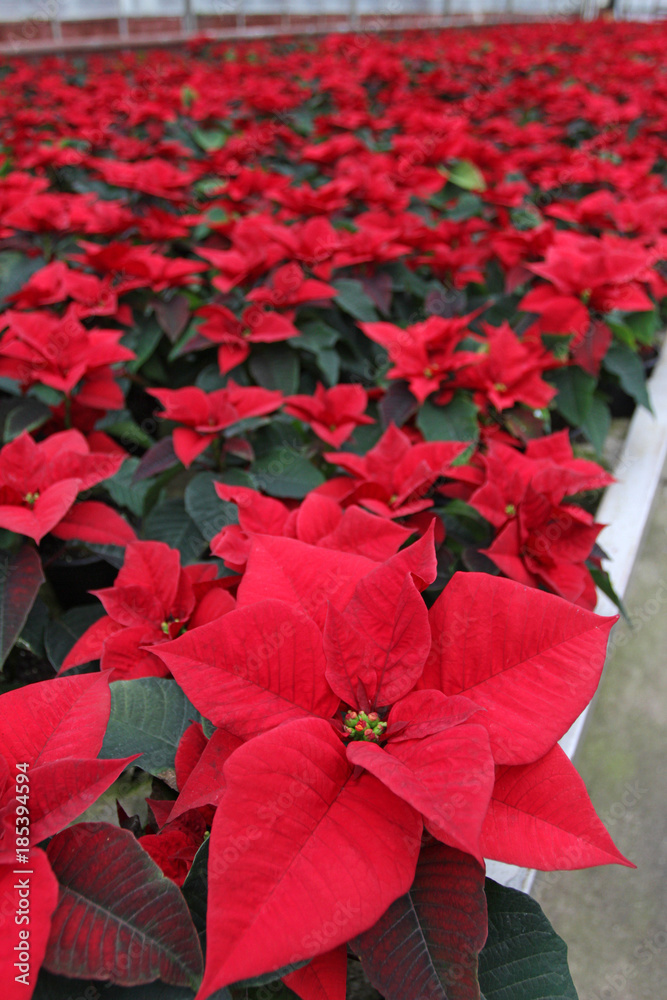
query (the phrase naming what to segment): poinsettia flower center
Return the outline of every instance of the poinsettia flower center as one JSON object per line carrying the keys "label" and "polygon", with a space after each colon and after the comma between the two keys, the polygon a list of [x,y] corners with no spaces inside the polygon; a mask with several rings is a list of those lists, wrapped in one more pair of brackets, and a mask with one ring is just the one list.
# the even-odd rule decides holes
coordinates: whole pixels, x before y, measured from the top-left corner
{"label": "poinsettia flower center", "polygon": [[498,382],[493,385],[496,392],[506,392],[507,388],[506,384],[502,383],[503,382]]}
{"label": "poinsettia flower center", "polygon": [[584,304],[588,304],[590,300],[592,293],[592,288],[585,288],[581,293],[581,300]]}
{"label": "poinsettia flower center", "polygon": [[23,499],[25,503],[32,507],[39,497],[40,495],[39,491],[35,491],[33,492],[29,492],[24,495]]}
{"label": "poinsettia flower center", "polygon": [[387,723],[381,720],[378,713],[350,710],[344,715],[343,726],[343,738],[353,741],[380,742],[387,728]]}
{"label": "poinsettia flower center", "polygon": [[516,508],[514,504],[510,503],[506,505],[505,509],[505,513],[509,516],[514,516],[516,513]]}
{"label": "poinsettia flower center", "polygon": [[174,634],[173,626],[181,623],[181,619],[170,615],[168,618],[161,622],[160,628],[167,637],[174,638],[183,634],[187,631],[186,625],[185,624]]}

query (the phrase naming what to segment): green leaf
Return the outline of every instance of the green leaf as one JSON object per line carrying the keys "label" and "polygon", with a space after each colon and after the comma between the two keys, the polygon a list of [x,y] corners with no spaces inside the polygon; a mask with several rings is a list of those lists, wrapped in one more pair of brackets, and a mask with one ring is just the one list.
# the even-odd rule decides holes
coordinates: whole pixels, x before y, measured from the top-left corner
{"label": "green leaf", "polygon": [[151,510],[144,523],[144,538],[163,541],[180,552],[183,565],[197,561],[202,555],[207,547],[207,542],[188,513],[182,500],[171,498],[161,502]]}
{"label": "green leaf", "polygon": [[136,359],[126,362],[125,368],[132,373],[137,372],[153,353],[163,337],[163,331],[154,317],[150,317],[143,325],[134,329],[122,338],[121,343],[136,353]]}
{"label": "green leaf", "polygon": [[283,497],[301,499],[325,481],[324,476],[316,467],[295,449],[283,446],[258,458],[253,464],[250,471],[254,488],[275,497]]}
{"label": "green leaf", "polygon": [[335,301],[339,308],[359,321],[378,321],[379,317],[372,299],[364,292],[361,282],[353,279],[341,278],[331,283],[339,291]]}
{"label": "green leaf", "polygon": [[139,458],[131,457],[124,461],[117,473],[105,481],[104,486],[114,502],[139,517],[143,514],[145,497],[152,485],[149,479],[133,483],[133,477],[140,463]]}
{"label": "green leaf", "polygon": [[44,581],[40,558],[36,549],[31,544],[26,544],[17,552],[0,554],[0,667],[2,666],[26,622],[40,587]]}
{"label": "green leaf", "polygon": [[46,262],[43,257],[29,257],[24,253],[16,251],[3,251],[0,255],[0,306],[4,304],[7,297],[19,291],[34,273],[45,266]]}
{"label": "green leaf", "polygon": [[479,435],[478,414],[478,409],[470,397],[463,393],[457,392],[451,402],[445,406],[439,406],[426,399],[417,416],[417,425],[427,441],[476,441]]}
{"label": "green leaf", "polygon": [[49,661],[57,672],[60,668],[67,654],[84,632],[96,621],[105,614],[104,609],[100,604],[82,606],[73,608],[64,613],[61,617],[50,622],[45,631],[44,640],[46,654]]}
{"label": "green leaf", "polygon": [[226,142],[228,137],[225,132],[218,130],[206,130],[199,128],[194,128],[192,135],[197,144],[206,152],[214,152],[222,149]]}
{"label": "green leaf", "polygon": [[286,344],[274,344],[260,347],[254,347],[249,363],[249,368],[252,376],[259,385],[270,390],[281,390],[286,396],[298,392],[299,380],[299,358],[295,351]]}
{"label": "green leaf", "polygon": [[618,377],[622,389],[640,405],[652,412],[651,404],[647,392],[646,379],[642,363],[638,355],[629,346],[616,342],[611,345],[603,360],[603,365],[605,369]]}
{"label": "green leaf", "polygon": [[157,777],[174,767],[176,749],[181,737],[192,721],[201,721],[201,716],[173,679],[144,677],[126,681],[116,681],[111,684],[111,708],[108,726],[100,754],[101,758],[120,758],[142,753],[136,764],[144,770]]}
{"label": "green leaf", "polygon": [[459,160],[454,162],[447,169],[447,180],[453,184],[468,191],[482,191],[486,190],[486,184],[483,175],[477,166],[469,160]]}
{"label": "green leaf", "polygon": [[207,873],[210,841],[208,837],[197,851],[192,865],[182,887],[183,894],[189,907],[193,923],[198,933],[202,949],[205,953],[206,933],[207,897],[208,878]]}
{"label": "green leaf", "polygon": [[39,658],[45,658],[44,638],[45,630],[49,621],[48,609],[43,600],[38,595],[29,613],[25,623],[17,640],[18,646],[29,651]]}
{"label": "green leaf", "polygon": [[597,458],[601,458],[603,449],[611,424],[611,413],[608,405],[600,396],[594,395],[586,418],[580,426],[595,449]]}
{"label": "green leaf", "polygon": [[25,397],[9,411],[5,420],[3,430],[3,442],[9,442],[25,431],[30,432],[39,427],[51,417],[51,409],[39,399],[32,397]]}
{"label": "green leaf", "polygon": [[569,423],[576,427],[581,426],[586,419],[592,405],[593,395],[596,385],[596,379],[576,366],[569,366],[548,373],[547,380],[556,387],[558,394],[555,400],[556,408]]}
{"label": "green leaf", "polygon": [[487,879],[485,887],[489,914],[489,932],[486,944],[479,957],[479,981],[485,1000],[579,1000],[567,966],[567,947],[553,929],[537,902],[524,893],[507,888]]}
{"label": "green leaf", "polygon": [[128,410],[113,412],[98,422],[97,429],[103,430],[114,437],[123,445],[131,444],[148,449],[154,444],[153,440],[136,422]]}
{"label": "green leaf", "polygon": [[318,320],[304,324],[300,336],[289,341],[291,346],[310,353],[314,355],[316,363],[328,386],[332,386],[338,383],[340,372],[340,357],[334,346],[340,336],[339,332],[324,322]]}
{"label": "green leaf", "polygon": [[210,539],[220,531],[225,525],[238,523],[238,512],[235,504],[221,500],[215,491],[214,483],[223,481],[221,476],[208,472],[204,472],[197,475],[189,482],[184,494],[185,508],[196,525],[205,538]]}

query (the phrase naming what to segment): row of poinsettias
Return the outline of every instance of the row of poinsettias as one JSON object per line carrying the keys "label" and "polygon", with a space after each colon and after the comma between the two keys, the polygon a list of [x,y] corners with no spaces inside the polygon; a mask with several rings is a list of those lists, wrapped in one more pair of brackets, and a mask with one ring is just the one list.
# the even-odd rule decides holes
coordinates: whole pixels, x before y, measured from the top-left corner
{"label": "row of poinsettias", "polygon": [[[16,765],[30,765],[31,874],[36,873],[32,960],[65,975],[111,978],[131,984],[159,977],[178,985],[197,985],[202,954],[184,902],[175,885],[159,879],[141,846],[181,883],[215,811],[209,844],[207,932],[210,948],[200,996],[251,976],[283,969],[287,984],[301,997],[344,995],[347,941],[364,957],[380,986],[398,974],[407,957],[400,950],[384,968],[379,947],[391,927],[409,916],[410,896],[429,865],[451,904],[441,903],[439,956],[448,962],[466,961],[465,984],[474,996],[477,954],[486,936],[482,856],[552,870],[623,861],[591,807],[585,788],[556,742],[588,702],[597,684],[613,619],[603,619],[557,597],[485,574],[457,574],[429,611],[420,593],[437,573],[432,533],[396,552],[404,537],[390,521],[372,543],[373,555],[351,551],[345,542],[355,531],[368,537],[364,517],[352,506],[329,535],[328,547],[280,535],[247,537],[247,561],[235,604],[227,592],[194,566],[179,568],[178,554],[162,543],[132,543],[116,586],[99,593],[108,614],[80,642],[73,655],[137,659],[137,644],[148,672],[161,661],[209,722],[186,729],[176,754],[177,799],[152,803],[162,830],[135,841],[126,830],[86,823],[63,829],[135,759],[97,760],[109,715],[109,672],[59,678],[7,693],[0,736],[5,768],[3,814],[12,821],[24,787],[16,778]],[[122,955],[133,933],[154,934],[158,916],[166,923],[156,952],[124,972]],[[14,823],[4,825],[2,887],[8,897],[17,877]],[[451,926],[463,913],[471,924],[467,957]],[[8,971],[13,957],[10,934],[3,936],[1,966]],[[132,928],[118,946],[116,936],[125,904]],[[312,531],[326,531],[322,509],[308,518]],[[140,916],[123,895],[126,884],[141,902]],[[88,904],[102,899],[111,916]],[[99,863],[99,850],[108,850],[109,866]],[[52,836],[46,850],[34,846]]]}

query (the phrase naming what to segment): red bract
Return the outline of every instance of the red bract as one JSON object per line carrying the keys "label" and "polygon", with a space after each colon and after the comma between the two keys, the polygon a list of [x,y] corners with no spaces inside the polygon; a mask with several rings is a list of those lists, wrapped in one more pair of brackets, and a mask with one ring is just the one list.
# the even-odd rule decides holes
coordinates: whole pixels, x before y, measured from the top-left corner
{"label": "red bract", "polygon": [[263,286],[254,289],[248,293],[247,300],[270,306],[276,309],[292,309],[305,303],[320,302],[327,302],[339,294],[335,288],[320,281],[306,277],[301,267],[293,262],[280,267],[271,275],[270,286]]}
{"label": "red bract", "polygon": [[[520,402],[534,409],[545,408],[556,394],[555,388],[543,381],[542,374],[546,369],[557,367],[559,363],[539,345],[532,342],[521,341],[505,321],[498,328],[486,323],[481,324],[486,340],[483,351],[474,365],[468,366],[457,373],[453,385],[474,389],[476,401],[480,407],[486,408],[490,402],[497,410],[504,410]],[[437,401],[448,402],[452,394],[446,390]]]}
{"label": "red bract", "polygon": [[276,499],[263,496],[256,491],[245,487],[230,487],[217,482],[214,487],[221,499],[237,504],[239,523],[225,526],[210,542],[211,552],[224,560],[229,567],[240,572],[244,570],[251,548],[252,538],[256,535],[272,535],[283,536],[342,552],[354,553],[379,562],[389,558],[410,535],[410,530],[378,517],[354,505],[343,510],[333,499],[311,492],[299,506],[291,507]]}
{"label": "red bract", "polygon": [[[422,824],[440,841],[481,859],[481,830],[486,853],[499,859],[560,868],[624,861],[597,819],[571,764],[552,748],[594,693],[612,619],[603,619],[552,596],[481,574],[458,574],[428,613],[410,575],[399,576],[388,562],[360,577],[352,595],[331,604],[323,630],[288,601],[261,600],[161,647],[159,651],[190,699],[223,730],[247,742],[235,750],[227,745],[223,795],[211,832],[208,935],[225,946],[210,953],[200,997],[204,998],[227,983],[329,951],[372,925],[413,880]],[[563,791],[555,813],[541,791],[546,771]],[[225,846],[238,842],[243,830],[246,839],[230,870]],[[363,836],[365,811],[372,810],[373,837]],[[330,920],[341,900],[347,903],[340,922]],[[579,669],[582,657],[590,666],[584,677]],[[324,923],[337,928],[322,939]],[[494,780],[494,761],[505,766]],[[310,549],[321,565],[322,550]],[[521,799],[511,791],[521,781]],[[510,822],[514,836],[503,833]]]}
{"label": "red bract", "polygon": [[174,452],[187,468],[210,444],[220,436],[220,432],[247,418],[261,416],[274,412],[283,402],[282,393],[255,387],[241,387],[230,379],[225,388],[208,393],[194,386],[177,390],[153,389],[149,392],[160,401],[165,409],[160,415],[165,419],[173,420],[187,426],[176,428],[173,433]]}
{"label": "red bract", "polygon": [[491,442],[486,455],[481,458],[484,474],[484,482],[470,497],[469,502],[499,530],[486,553],[506,575],[530,586],[543,585],[563,597],[590,609],[596,604],[595,585],[585,562],[590,556],[596,538],[602,526],[595,523],[592,515],[579,507],[561,502],[567,496],[608,485],[614,479],[594,463],[574,458],[566,431],[528,444],[525,455],[500,443]]}
{"label": "red bract", "polygon": [[157,252],[152,245],[135,246],[123,243],[109,243],[103,246],[81,242],[86,252],[82,255],[72,255],[72,260],[78,260],[90,267],[104,274],[113,274],[115,279],[114,288],[119,295],[136,288],[149,288],[157,292],[171,287],[195,283],[200,280],[197,276],[207,267],[199,261],[166,256]]}
{"label": "red bract", "polygon": [[235,602],[225,588],[224,581],[216,579],[216,568],[211,565],[180,566],[180,553],[163,543],[144,541],[127,545],[124,563],[112,587],[92,592],[101,600],[107,614],[95,622],[76,642],[64,660],[61,671],[99,658],[102,671],[108,671],[114,679],[148,676],[168,676],[163,663],[154,654],[151,648],[193,627],[216,619],[233,609]]}
{"label": "red bract", "polygon": [[68,267],[63,261],[56,260],[35,272],[19,291],[8,298],[17,309],[29,309],[62,302],[70,298],[77,303],[75,313],[80,317],[95,315],[115,315],[118,310],[117,296],[111,287],[110,282]]}
{"label": "red bract", "polygon": [[357,503],[382,516],[391,518],[410,514],[427,509],[433,505],[428,493],[438,479],[449,474],[454,461],[467,447],[466,443],[450,442],[428,442],[412,445],[408,436],[392,424],[375,446],[363,457],[350,452],[325,453],[324,458],[349,472],[353,478],[335,477],[317,490],[346,504]]}
{"label": "red bract", "polygon": [[32,538],[38,543],[49,531],[60,538],[120,545],[133,541],[135,536],[130,526],[112,509],[97,501],[84,501],[74,505],[78,494],[115,474],[123,462],[123,455],[107,452],[92,452],[84,437],[75,429],[54,434],[38,444],[26,432],[0,449],[0,526]]}
{"label": "red bract", "polygon": [[[97,760],[111,709],[108,680],[99,676],[86,675],[42,682],[3,694],[0,728],[0,899],[2,906],[0,949],[0,969],[11,1000],[32,996],[37,971],[43,959],[51,926],[51,917],[58,900],[58,884],[44,853],[34,846],[66,827],[103,793],[135,757],[117,760]],[[9,932],[8,914],[14,931],[26,921],[14,921],[20,906],[18,888],[21,884],[30,891],[29,930],[30,974],[21,981],[15,978],[23,969],[16,971],[18,935]]]}
{"label": "red bract", "polygon": [[101,329],[87,330],[79,321],[80,313],[76,305],[71,305],[61,319],[50,312],[6,312],[3,318],[8,329],[0,342],[0,375],[15,379],[24,390],[36,384],[46,384],[70,397],[75,394],[79,404],[103,410],[119,408],[123,403],[123,395],[116,381],[111,365],[120,362],[135,359],[134,352],[120,344],[121,332]]}
{"label": "red bract", "polygon": [[388,377],[407,379],[413,395],[421,402],[447,382],[458,369],[477,360],[478,356],[474,352],[458,350],[459,345],[466,335],[470,335],[469,324],[477,313],[449,320],[434,316],[425,321],[403,329],[389,323],[361,323],[361,328],[366,335],[386,348],[394,365],[388,372]]}
{"label": "red bract", "polygon": [[364,414],[368,404],[368,395],[361,386],[341,384],[328,389],[318,382],[313,395],[295,395],[286,397],[286,412],[309,424],[318,437],[333,447],[338,448],[350,437],[356,426],[373,423],[372,418]]}
{"label": "red bract", "polygon": [[254,305],[244,311],[240,320],[226,307],[219,305],[202,306],[195,315],[204,317],[205,322],[200,325],[198,331],[205,338],[220,345],[218,352],[218,360],[221,373],[229,372],[248,357],[252,343],[267,343],[283,341],[299,335],[299,331],[285,316],[273,311],[265,311]]}
{"label": "red bract", "polygon": [[645,248],[631,241],[608,238],[599,239],[570,232],[560,232],[547,250],[544,263],[527,265],[530,270],[547,280],[549,284],[539,285],[521,299],[520,307],[539,316],[535,328],[541,332],[571,335],[573,359],[588,371],[596,373],[611,341],[611,331],[595,317],[617,310],[626,311],[647,311],[653,309],[653,303],[642,286],[646,278],[647,253]]}

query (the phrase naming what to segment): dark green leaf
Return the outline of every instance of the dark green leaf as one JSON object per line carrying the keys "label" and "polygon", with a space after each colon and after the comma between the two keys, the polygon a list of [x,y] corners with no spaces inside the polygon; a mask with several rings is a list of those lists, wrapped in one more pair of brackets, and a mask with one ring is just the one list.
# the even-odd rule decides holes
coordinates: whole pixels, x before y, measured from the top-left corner
{"label": "dark green leaf", "polygon": [[145,481],[135,481],[134,477],[140,463],[139,458],[131,457],[124,461],[118,472],[113,476],[105,481],[105,488],[115,502],[140,518],[143,512],[145,497],[152,483]]}
{"label": "dark green leaf", "polygon": [[49,621],[48,609],[43,600],[37,596],[19,636],[16,642],[20,647],[29,651],[39,658],[45,657],[44,639],[45,631]]}
{"label": "dark green leaf", "polygon": [[182,887],[183,894],[188,905],[194,925],[198,932],[202,949],[205,954],[206,932],[207,898],[208,877],[207,873],[209,853],[209,838],[207,838],[196,853],[193,863]]}
{"label": "dark green leaf", "polygon": [[253,464],[250,471],[253,481],[254,488],[275,497],[283,497],[301,499],[325,481],[321,472],[297,450],[283,446],[257,459]]}
{"label": "dark green leaf", "polygon": [[188,483],[184,496],[186,510],[205,538],[210,539],[228,524],[238,523],[237,505],[221,500],[215,491],[214,485],[216,481],[222,481],[222,477],[209,472],[204,472],[197,475]]}
{"label": "dark green leaf", "polygon": [[64,613],[60,618],[51,621],[46,628],[44,636],[45,651],[49,661],[55,669],[59,670],[66,656],[75,643],[92,624],[105,614],[104,609],[99,603],[72,608]]}
{"label": "dark green leaf", "polygon": [[447,440],[452,441],[476,441],[479,435],[478,416],[478,410],[471,398],[466,394],[458,392],[449,404],[441,406],[426,400],[422,406],[417,417],[417,424],[427,441]]}
{"label": "dark green leaf", "polygon": [[335,302],[343,311],[359,321],[378,321],[379,317],[372,299],[364,292],[361,282],[353,279],[341,278],[332,283],[338,292]]}
{"label": "dark green leaf", "polygon": [[282,391],[286,396],[298,392],[299,380],[299,358],[295,351],[286,344],[274,344],[272,345],[263,345],[259,348],[254,347],[249,363],[250,372],[257,383],[266,389]]}
{"label": "dark green leaf", "polygon": [[591,405],[586,418],[581,425],[582,429],[595,449],[596,454],[599,459],[602,455],[602,451],[611,425],[611,413],[608,405],[600,396],[594,395],[591,401]]}
{"label": "dark green leaf", "polygon": [[[3,251],[0,255],[0,305],[3,305],[7,297],[21,290],[31,276],[41,268],[45,266],[46,262],[41,256],[35,257],[29,257],[25,254],[17,251]],[[2,327],[2,320],[0,320],[0,330]]]}
{"label": "dark green leaf", "polygon": [[31,432],[40,426],[51,417],[51,410],[45,403],[33,397],[25,397],[8,412],[3,429],[3,441],[9,442],[25,431]]}
{"label": "dark green leaf", "polygon": [[586,419],[592,404],[593,395],[596,385],[596,379],[576,366],[569,366],[548,373],[547,380],[556,387],[558,394],[555,400],[556,408],[569,423],[576,427],[581,426]]}
{"label": "dark green leaf", "polygon": [[116,681],[111,684],[111,710],[106,733],[100,754],[101,758],[118,758],[143,753],[137,762],[138,766],[157,777],[174,767],[175,755],[180,738],[192,721],[198,721],[202,718],[173,679],[145,677],[126,681]]}
{"label": "dark green leaf", "polygon": [[622,389],[635,400],[635,402],[652,412],[651,406],[646,387],[646,379],[642,362],[638,355],[627,345],[613,342],[603,360],[603,365],[605,369],[618,377]]}
{"label": "dark green leaf", "polygon": [[139,370],[142,366],[154,352],[163,336],[163,332],[156,319],[151,317],[141,326],[134,329],[122,338],[122,344],[135,352],[136,359],[126,362],[125,366],[128,371],[133,373]]}
{"label": "dark green leaf", "polygon": [[568,969],[566,945],[553,929],[538,904],[526,894],[500,885],[487,878],[486,889],[489,917],[489,932],[486,944],[479,957],[479,981],[485,1000],[577,1000],[577,994]]}
{"label": "dark green leaf", "polygon": [[44,580],[40,558],[36,549],[31,544],[24,544],[19,551],[11,554],[7,553],[0,554],[0,667],[4,663],[17,638],[25,624],[40,587]]}
{"label": "dark green leaf", "polygon": [[195,562],[201,557],[207,547],[207,542],[188,513],[182,500],[171,498],[161,502],[151,510],[144,523],[144,538],[163,541],[180,552],[184,564]]}

